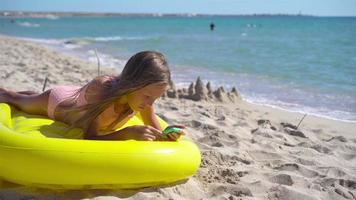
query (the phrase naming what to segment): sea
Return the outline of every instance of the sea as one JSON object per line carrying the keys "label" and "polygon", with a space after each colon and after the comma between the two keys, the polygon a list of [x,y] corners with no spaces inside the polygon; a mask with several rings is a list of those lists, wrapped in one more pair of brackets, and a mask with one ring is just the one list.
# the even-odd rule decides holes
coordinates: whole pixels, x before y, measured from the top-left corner
{"label": "sea", "polygon": [[[351,122],[356,122],[356,17],[275,16],[196,16],[192,15],[178,16],[73,16],[59,17],[55,16],[43,17],[0,17],[0,34],[12,36],[41,43],[97,64],[96,51],[102,66],[113,67],[121,70],[130,56],[140,51],[147,50],[157,50],[166,55],[171,69],[173,81],[179,86],[187,86],[199,76],[206,84],[209,80],[213,87],[223,86],[228,90],[236,86],[243,99],[252,103],[265,105],[291,111]],[[214,29],[209,28],[213,22]]]}

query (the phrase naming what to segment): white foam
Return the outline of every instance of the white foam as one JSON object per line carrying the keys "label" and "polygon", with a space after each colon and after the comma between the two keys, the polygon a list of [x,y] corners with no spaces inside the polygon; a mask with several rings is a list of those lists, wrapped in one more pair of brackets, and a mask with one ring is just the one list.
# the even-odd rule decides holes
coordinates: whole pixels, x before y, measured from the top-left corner
{"label": "white foam", "polygon": [[[267,99],[248,96],[243,95],[242,98],[246,101],[253,104],[265,106],[285,111],[298,113],[310,115],[318,117],[330,119],[338,121],[353,123],[356,123],[356,121],[353,116],[352,113],[340,111],[332,111],[326,108],[314,108],[302,105],[292,103],[288,103],[279,101],[271,101]],[[349,119],[344,119],[347,118]]]}
{"label": "white foam", "polygon": [[[100,60],[100,62],[102,66],[115,68],[121,71],[126,63],[126,60],[122,60],[115,58],[112,56],[108,54],[103,53],[99,51],[97,51],[98,56]],[[89,50],[86,52],[86,56],[88,61],[93,63],[97,63],[97,58],[94,50]]]}
{"label": "white foam", "polygon": [[54,15],[49,14],[45,16],[45,18],[53,20],[55,20],[59,19],[59,17]]}
{"label": "white foam", "polygon": [[53,45],[57,45],[61,44],[66,40],[58,39],[41,39],[33,38],[21,37],[17,37],[17,38],[26,40],[39,43]]}
{"label": "white foam", "polygon": [[104,42],[109,41],[113,41],[130,40],[143,40],[152,39],[152,37],[130,37],[114,36],[110,36],[108,37],[83,37],[84,39],[98,41]]}
{"label": "white foam", "polygon": [[35,23],[25,22],[18,22],[17,24],[21,26],[28,27],[40,27],[40,25]]}

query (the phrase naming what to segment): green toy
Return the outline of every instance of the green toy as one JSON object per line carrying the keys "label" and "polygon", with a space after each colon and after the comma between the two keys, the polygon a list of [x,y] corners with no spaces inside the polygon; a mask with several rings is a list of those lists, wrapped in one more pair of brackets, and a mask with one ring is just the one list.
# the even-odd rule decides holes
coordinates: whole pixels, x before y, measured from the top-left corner
{"label": "green toy", "polygon": [[180,134],[181,133],[181,129],[176,127],[167,127],[166,129],[161,132],[165,135],[168,135],[172,133],[175,133]]}

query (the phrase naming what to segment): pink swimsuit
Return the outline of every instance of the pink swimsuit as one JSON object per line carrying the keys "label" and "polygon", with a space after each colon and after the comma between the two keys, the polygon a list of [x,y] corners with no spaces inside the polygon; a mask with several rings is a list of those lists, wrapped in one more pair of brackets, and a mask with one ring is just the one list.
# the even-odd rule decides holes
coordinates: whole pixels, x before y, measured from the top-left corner
{"label": "pink swimsuit", "polygon": [[[76,106],[82,106],[87,104],[88,103],[85,97],[85,95],[88,85],[87,85],[82,88],[78,86],[58,86],[51,89],[49,95],[47,111],[48,117],[54,120],[55,120],[55,110],[60,103],[66,100],[71,97],[72,97],[81,89],[81,90],[76,98]],[[136,110],[131,113],[119,122],[116,126],[116,127],[120,127],[124,124],[132,117],[136,114]],[[114,80],[113,77],[109,76],[105,76],[106,80],[106,81],[110,81]]]}
{"label": "pink swimsuit", "polygon": [[[58,86],[51,89],[50,92],[48,102],[47,112],[48,116],[52,119],[55,119],[55,110],[58,105],[62,102],[73,96],[81,89],[80,93],[79,94],[76,98],[76,105],[77,107],[82,106],[88,103],[85,97],[86,90],[88,85],[86,85],[82,90],[81,87],[77,86]],[[113,81],[114,77],[106,75],[102,77],[105,81]]]}
{"label": "pink swimsuit", "polygon": [[[55,119],[55,115],[54,117],[56,107],[62,102],[71,97],[82,87],[74,86],[58,86],[51,89],[49,96],[47,111],[48,117],[52,118],[50,119]],[[81,106],[87,104],[87,100],[85,98],[85,94],[87,87],[86,85],[79,94],[77,98],[76,105],[77,106]]]}

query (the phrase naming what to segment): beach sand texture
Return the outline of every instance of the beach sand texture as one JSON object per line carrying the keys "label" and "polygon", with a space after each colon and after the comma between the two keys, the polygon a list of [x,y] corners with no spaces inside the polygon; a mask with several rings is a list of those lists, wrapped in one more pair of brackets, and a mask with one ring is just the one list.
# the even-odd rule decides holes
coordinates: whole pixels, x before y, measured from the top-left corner
{"label": "beach sand texture", "polygon": [[[356,124],[311,116],[307,116],[296,130],[296,126],[303,117],[303,113],[294,113],[268,107],[252,104],[238,98],[235,102],[192,101],[194,100],[163,97],[155,104],[156,112],[171,124],[183,124],[187,126],[186,133],[200,148],[202,155],[202,161],[201,166],[196,175],[182,183],[155,188],[147,188],[139,190],[80,190],[70,191],[41,189],[9,184],[5,181],[1,181],[0,199],[93,199],[97,200],[118,199],[286,199],[293,200],[306,199],[356,199]],[[46,88],[59,84],[83,85],[97,75],[97,68],[95,64],[88,63],[32,42],[25,41],[5,36],[0,36],[0,87],[13,90],[30,90],[41,92],[45,77],[50,78]],[[117,74],[116,70],[109,68],[102,68],[102,74]]]}

